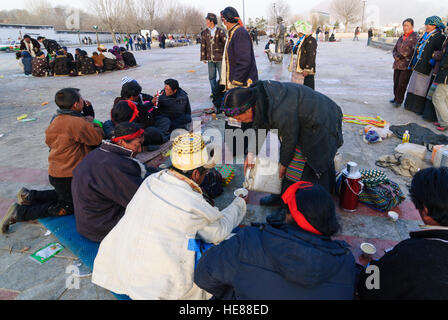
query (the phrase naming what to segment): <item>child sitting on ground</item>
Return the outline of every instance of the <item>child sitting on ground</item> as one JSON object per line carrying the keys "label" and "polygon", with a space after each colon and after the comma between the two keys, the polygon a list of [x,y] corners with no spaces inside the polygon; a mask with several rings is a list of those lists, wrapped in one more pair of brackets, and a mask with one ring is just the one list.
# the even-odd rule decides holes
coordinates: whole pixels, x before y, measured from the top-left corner
{"label": "child sitting on ground", "polygon": [[[55,190],[40,191],[23,188],[17,194],[18,202],[11,205],[5,216],[0,223],[0,232],[3,234],[8,231],[10,225],[20,221],[27,221],[50,216],[62,216],[73,214],[73,203],[71,191],[71,183],[74,169],[92,148],[102,144],[103,132],[99,126],[93,123],[93,109],[89,103],[85,103],[78,90],[80,89],[66,88],[56,92],[55,101],[59,108],[46,131],[46,144],[51,148],[48,159],[49,165],[48,170],[50,183]],[[84,118],[84,109],[89,116]]]}

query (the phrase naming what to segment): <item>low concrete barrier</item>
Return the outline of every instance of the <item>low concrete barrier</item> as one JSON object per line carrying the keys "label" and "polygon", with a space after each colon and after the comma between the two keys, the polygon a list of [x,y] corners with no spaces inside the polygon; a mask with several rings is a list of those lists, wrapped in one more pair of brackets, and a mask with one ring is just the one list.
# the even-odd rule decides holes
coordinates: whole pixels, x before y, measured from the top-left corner
{"label": "low concrete barrier", "polygon": [[394,49],[395,45],[394,43],[389,43],[381,41],[376,41],[372,40],[370,44],[370,46],[381,49],[388,51],[392,51]]}

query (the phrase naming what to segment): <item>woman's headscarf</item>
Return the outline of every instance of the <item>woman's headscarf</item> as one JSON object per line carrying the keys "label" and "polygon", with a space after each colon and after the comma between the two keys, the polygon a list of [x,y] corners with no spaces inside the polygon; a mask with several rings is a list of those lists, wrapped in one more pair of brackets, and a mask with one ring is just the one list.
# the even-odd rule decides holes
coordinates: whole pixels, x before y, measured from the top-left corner
{"label": "woman's headscarf", "polygon": [[436,26],[437,30],[438,28],[442,33],[445,28],[446,27],[441,18],[437,16],[430,16],[432,17],[428,17],[425,22],[425,25],[432,25]]}
{"label": "woman's headscarf", "polygon": [[237,23],[241,26],[243,26],[243,24],[236,9],[232,7],[227,7],[222,11],[220,12],[221,16],[225,18],[229,23]]}
{"label": "woman's headscarf", "polygon": [[255,90],[251,88],[236,88],[229,90],[226,94],[224,98],[223,106],[223,110],[226,116],[231,117],[238,116],[247,112],[250,108],[254,107],[257,99],[257,96]]}

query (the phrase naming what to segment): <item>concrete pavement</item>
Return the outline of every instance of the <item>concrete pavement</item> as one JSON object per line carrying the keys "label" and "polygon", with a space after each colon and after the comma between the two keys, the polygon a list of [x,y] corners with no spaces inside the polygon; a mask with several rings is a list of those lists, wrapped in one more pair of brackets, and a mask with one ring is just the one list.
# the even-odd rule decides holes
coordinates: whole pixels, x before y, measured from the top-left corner
{"label": "concrete pavement", "polygon": [[[81,77],[34,78],[20,75],[14,55],[0,54],[0,136],[0,172],[0,218],[5,214],[17,191],[22,186],[38,189],[48,188],[47,166],[48,148],[45,144],[45,130],[57,107],[54,103],[54,93],[64,87],[79,87],[84,98],[91,101],[95,109],[97,119],[104,121],[109,118],[113,100],[120,94],[121,78],[127,76],[138,80],[146,93],[152,94],[163,88],[163,81],[168,78],[175,78],[189,95],[193,109],[203,109],[211,106],[207,66],[199,61],[199,45],[185,47],[133,52],[140,67],[128,70]],[[342,108],[345,114],[371,116],[380,116],[393,124],[412,122],[431,127],[419,117],[402,109],[395,109],[388,102],[392,96],[392,58],[389,52],[366,46],[365,41],[355,42],[345,38],[342,42],[330,43],[318,42],[316,89],[336,101]],[[0,239],[0,299],[115,299],[109,292],[92,284],[89,277],[81,279],[81,288],[77,290],[65,290],[66,266],[78,263],[77,258],[67,249],[41,266],[31,260],[28,255],[45,245],[57,240],[53,235],[45,236],[46,229],[37,223],[21,223],[12,227],[12,233]],[[339,213],[342,229],[338,237],[354,245],[355,257],[359,254],[355,246],[361,239],[375,239],[379,252],[408,237],[409,230],[415,229],[421,221],[411,203],[407,202],[400,207],[401,219],[394,225],[384,215],[362,207],[357,214]],[[358,133],[362,126],[351,124],[343,124],[345,144],[340,150],[343,161],[356,161],[361,168],[377,168],[374,163],[381,154],[393,154],[393,149],[400,141],[394,137],[374,145],[366,145]],[[288,67],[289,57],[285,56],[283,65],[270,65],[263,51],[265,43],[261,41],[255,50],[260,79],[289,81]],[[216,203],[221,208],[230,203],[234,189],[243,185],[242,165],[236,167],[236,177]],[[263,221],[269,210],[258,206],[259,194],[252,193],[246,222]],[[410,179],[397,176],[385,168],[388,177],[399,183],[405,193]],[[16,120],[23,113],[38,121],[24,123]],[[222,120],[208,122],[206,126],[223,129],[224,124]],[[92,271],[81,265],[81,274],[88,274]],[[50,102],[42,107],[42,102]]]}

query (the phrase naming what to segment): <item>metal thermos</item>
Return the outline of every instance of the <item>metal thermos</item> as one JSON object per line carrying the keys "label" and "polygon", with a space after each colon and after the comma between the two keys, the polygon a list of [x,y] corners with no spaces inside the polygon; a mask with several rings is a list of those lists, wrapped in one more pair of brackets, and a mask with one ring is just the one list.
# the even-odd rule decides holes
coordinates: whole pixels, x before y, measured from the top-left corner
{"label": "metal thermos", "polygon": [[444,150],[446,151],[443,151],[440,164],[440,167],[448,167],[448,150]]}
{"label": "metal thermos", "polygon": [[362,176],[357,167],[357,163],[353,162],[349,162],[347,165],[347,168],[342,171],[342,176],[340,198],[340,205],[343,210],[348,212],[352,212],[356,211],[358,205],[359,199],[359,194],[362,192],[363,186],[361,179]]}

